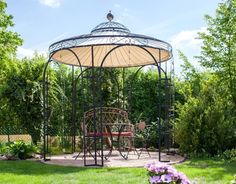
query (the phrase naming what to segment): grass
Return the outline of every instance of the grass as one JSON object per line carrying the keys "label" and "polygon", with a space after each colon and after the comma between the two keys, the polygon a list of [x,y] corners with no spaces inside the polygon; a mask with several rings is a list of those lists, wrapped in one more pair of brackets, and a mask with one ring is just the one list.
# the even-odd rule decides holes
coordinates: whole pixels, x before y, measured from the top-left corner
{"label": "grass", "polygon": [[229,184],[232,179],[233,179],[233,175],[236,174],[236,163],[232,163],[226,162],[222,160],[216,159],[199,159],[195,158],[197,159],[192,159],[184,163],[179,165],[175,165],[175,168],[179,171],[183,172],[192,180],[190,181],[194,181],[198,184]]}
{"label": "grass", "polygon": [[[141,184],[148,183],[148,178],[146,170],[143,168],[86,168],[70,167],[47,165],[42,163],[31,161],[0,161],[0,183],[7,184],[61,184],[59,183],[74,184]],[[176,165],[175,166],[178,170],[184,172],[193,182],[193,180],[200,184],[226,184],[233,179],[233,175],[236,174],[236,165],[227,163],[223,161],[208,159],[193,159],[182,164]]]}
{"label": "grass", "polygon": [[145,169],[141,168],[86,168],[70,167],[47,165],[42,163],[30,161],[0,161],[0,183],[5,184],[66,184],[114,184],[112,183],[119,184],[146,183],[148,179]]}

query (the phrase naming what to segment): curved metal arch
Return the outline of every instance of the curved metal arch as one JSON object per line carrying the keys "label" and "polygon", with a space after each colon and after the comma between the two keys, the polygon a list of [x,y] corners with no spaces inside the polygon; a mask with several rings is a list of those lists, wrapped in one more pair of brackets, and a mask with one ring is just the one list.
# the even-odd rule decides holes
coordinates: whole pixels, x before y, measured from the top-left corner
{"label": "curved metal arch", "polygon": [[[85,68],[84,70],[81,70],[81,72],[76,78],[74,81],[74,99],[76,104],[77,100],[76,102],[76,96],[75,95],[77,92],[77,87],[78,79],[81,77],[83,77],[83,74],[87,71],[93,67],[87,67],[89,68]],[[75,113],[76,115],[76,112]]]}
{"label": "curved metal arch", "polygon": [[[120,101],[119,97],[120,93],[120,90],[119,83],[116,77],[114,77],[113,73],[107,68],[106,67],[106,72],[108,72],[111,80],[112,80],[112,83],[113,81],[116,85],[118,89],[117,88],[118,92],[117,95],[118,93],[118,107],[120,104],[119,105]],[[100,76],[102,81],[101,69],[101,67],[99,73],[100,71],[99,76],[99,78]],[[102,69],[104,69],[103,67]]]}
{"label": "curved metal arch", "polygon": [[[167,75],[163,68],[160,66],[155,64],[151,64],[149,65],[144,65],[140,67],[137,69],[132,77],[131,81],[135,81],[133,80],[135,79],[137,75],[141,70],[142,69],[147,66],[153,66],[157,67],[158,71],[159,74],[159,68],[161,72],[162,71],[164,73],[165,77],[165,79],[167,79]],[[130,91],[132,95],[132,83],[133,84],[132,82],[130,86],[131,90]],[[131,98],[133,96],[131,95],[130,95]],[[160,77],[160,75],[157,76]]]}
{"label": "curved metal arch", "polygon": [[[110,54],[115,50],[121,47],[125,46],[129,46],[129,43],[128,45],[126,44],[124,45],[119,45],[111,49],[104,57],[101,63],[100,68],[103,68],[103,65],[106,59],[109,55]],[[159,67],[158,64],[157,60],[155,58],[152,53],[145,48],[141,46],[137,45],[131,45],[139,48],[140,48],[147,52],[152,58],[154,62],[155,62],[158,67]],[[160,59],[160,54],[161,56],[160,48],[159,50],[159,61]],[[160,75],[160,68],[158,71]],[[143,65],[143,67],[145,66],[147,65]]]}
{"label": "curved metal arch", "polygon": [[160,72],[161,71],[164,73],[166,81],[167,79],[167,74],[161,66],[153,64],[149,65],[144,65],[138,68],[134,74],[131,81],[133,81],[136,77],[139,71],[146,66],[154,66],[158,68],[159,70],[160,68]]}
{"label": "curved metal arch", "polygon": [[72,53],[76,58],[79,64],[80,69],[82,72],[82,67],[81,62],[78,55],[72,50],[70,48],[66,48],[65,50],[69,50],[71,53],[72,51]]}
{"label": "curved metal arch", "polygon": [[[48,143],[46,141],[46,135],[47,137],[46,133],[48,124],[48,113],[46,111],[46,106],[48,106],[48,101],[46,101],[46,95],[48,99],[48,93],[47,95],[46,93],[46,85],[47,81],[46,80],[47,69],[50,63],[53,61],[52,58],[55,53],[51,55],[48,60],[44,67],[43,74],[43,152],[44,150],[43,154],[43,158],[45,162],[47,160],[46,155],[46,153],[48,149],[47,145]],[[59,63],[58,62],[54,62],[59,66],[60,67]],[[47,83],[47,88],[48,88],[48,84]]]}
{"label": "curved metal arch", "polygon": [[[78,55],[70,48],[63,48],[61,49],[55,51],[57,52],[53,52],[51,56],[50,54],[50,58],[51,58],[59,51],[66,50],[71,52],[76,58],[79,64],[79,66],[82,73],[82,65]],[[55,60],[58,64],[58,62],[61,63],[63,62],[60,62],[56,60]],[[70,64],[63,63],[63,64],[70,65]],[[71,65],[74,66],[76,65]]]}
{"label": "curved metal arch", "polygon": [[[75,82],[75,91],[77,86],[78,80],[83,74],[84,73],[89,70],[93,68],[91,67],[89,67],[84,70],[76,77]],[[111,71],[107,70],[106,70],[109,74],[111,77],[111,80],[116,83],[116,85],[118,88],[118,93],[120,89],[119,87],[119,83],[117,79],[118,78],[112,77],[113,76]],[[101,75],[101,68],[99,71],[99,77],[103,77]],[[118,94],[119,96],[119,93]]]}
{"label": "curved metal arch", "polygon": [[87,68],[83,70],[82,71],[76,78],[75,81],[75,85],[77,85],[78,80],[83,74],[85,72],[90,69],[92,68],[90,67]]}
{"label": "curved metal arch", "polygon": [[[167,79],[167,75],[165,71],[161,67],[155,58],[150,51],[149,51],[145,48],[141,46],[133,45],[135,46],[142,49],[148,53],[152,58],[156,64],[153,66],[157,66],[158,72],[158,76],[160,80],[161,76],[161,70],[164,73],[165,77],[165,79]],[[104,57],[101,63],[100,68],[100,74],[101,76],[101,71],[103,67],[102,67],[104,63],[109,55],[110,54],[115,50],[121,47],[126,46],[128,45],[119,45],[115,47],[110,50]],[[159,48],[159,61],[161,56],[161,51]],[[145,66],[146,66],[148,65],[145,65],[141,66],[139,70]]]}
{"label": "curved metal arch", "polygon": [[[50,55],[48,60],[44,68],[43,75],[43,121],[44,123],[43,128],[44,136],[43,134],[44,140],[43,139],[44,144],[43,149],[44,147],[44,152],[43,157],[45,162],[47,160],[46,157],[46,152],[47,146],[46,148],[47,144],[46,146],[47,142],[46,141],[46,131],[48,124],[48,119],[47,115],[48,115],[46,111],[46,105],[48,105],[48,102],[46,102],[46,75],[49,64],[53,61],[54,61],[52,58],[57,52],[55,52]],[[82,68],[81,63],[79,58],[75,52],[69,48],[65,48],[61,50],[67,50],[73,54],[76,58],[79,64],[81,72],[82,70]],[[61,67],[58,62],[59,61],[55,61],[55,63],[61,68]],[[48,96],[47,97],[48,99]]]}
{"label": "curved metal arch", "polygon": [[[72,102],[72,110],[71,108],[72,115],[71,113],[72,117],[73,130],[72,143],[72,152],[75,151],[75,143],[76,145],[75,140],[76,140],[75,135],[76,134],[75,131],[75,123],[76,119],[75,121],[76,111],[76,89],[74,77],[74,65],[72,65],[72,100],[71,98]],[[76,59],[79,64],[80,71],[82,74],[82,67],[81,62],[78,55],[72,50],[70,48],[66,48],[63,50],[68,50],[70,52],[74,55]]]}
{"label": "curved metal arch", "polygon": [[[46,158],[46,148],[47,150],[46,143],[47,145],[46,140],[46,129],[48,125],[47,124],[48,122],[46,110],[46,72],[49,65],[52,60],[51,61],[51,57],[50,56],[47,62],[44,67],[43,76],[43,144],[44,142],[43,147],[43,157],[44,161],[48,160]],[[48,103],[47,104],[48,106]]]}
{"label": "curved metal arch", "polygon": [[[109,55],[110,54],[115,50],[121,47],[126,46],[128,45],[119,45],[115,47],[110,50],[104,57],[100,65],[100,72],[102,67],[103,69],[103,65],[106,59]],[[101,72],[100,73],[101,75]]]}
{"label": "curved metal arch", "polygon": [[[152,58],[156,64],[153,66],[157,66],[158,72],[158,76],[160,80],[161,76],[161,70],[164,73],[165,77],[165,79],[167,79],[167,75],[165,71],[161,67],[155,58],[150,51],[149,51],[145,48],[141,46],[136,45],[132,45],[142,49],[148,53]],[[100,74],[98,75],[101,75],[101,71],[103,67],[102,67],[107,58],[112,52],[121,47],[126,46],[128,45],[119,45],[115,47],[110,50],[104,57],[101,63],[100,68]],[[159,61],[161,56],[161,51],[159,48]],[[140,67],[139,70],[144,67],[148,65],[144,65]]]}

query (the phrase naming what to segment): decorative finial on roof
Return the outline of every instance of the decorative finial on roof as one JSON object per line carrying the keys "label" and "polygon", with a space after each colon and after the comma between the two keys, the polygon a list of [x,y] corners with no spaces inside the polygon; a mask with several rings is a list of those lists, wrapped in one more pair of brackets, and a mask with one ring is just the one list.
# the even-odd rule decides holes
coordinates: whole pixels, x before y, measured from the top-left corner
{"label": "decorative finial on roof", "polygon": [[109,13],[107,15],[107,19],[111,22],[112,21],[114,17],[112,13],[111,12],[110,10]]}

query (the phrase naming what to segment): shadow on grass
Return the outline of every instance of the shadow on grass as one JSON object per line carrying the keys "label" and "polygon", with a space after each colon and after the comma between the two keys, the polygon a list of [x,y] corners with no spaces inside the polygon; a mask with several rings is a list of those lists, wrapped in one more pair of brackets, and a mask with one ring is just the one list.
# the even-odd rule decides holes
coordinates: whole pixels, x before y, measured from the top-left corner
{"label": "shadow on grass", "polygon": [[[90,168],[80,167],[62,166],[50,165],[42,163],[38,161],[23,161],[19,160],[21,161],[0,161],[0,175],[3,174],[11,173],[12,174],[16,174],[23,175],[21,174],[28,175],[44,175],[59,174],[78,173],[86,172],[87,171],[92,170],[96,173],[97,172],[105,172],[109,169],[107,168]],[[116,169],[119,170],[119,168]]]}

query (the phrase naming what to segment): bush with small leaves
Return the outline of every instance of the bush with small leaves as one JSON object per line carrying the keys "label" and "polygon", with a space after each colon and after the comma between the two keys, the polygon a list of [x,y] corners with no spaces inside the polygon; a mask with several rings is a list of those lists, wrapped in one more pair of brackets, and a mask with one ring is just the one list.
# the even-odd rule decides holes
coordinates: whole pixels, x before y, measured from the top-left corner
{"label": "bush with small leaves", "polygon": [[21,141],[16,141],[12,142],[6,143],[1,146],[1,151],[0,149],[1,154],[3,154],[6,158],[10,160],[15,159],[24,159],[31,158],[33,153],[37,152],[37,147],[35,145],[31,144],[26,144],[25,142]]}

